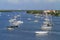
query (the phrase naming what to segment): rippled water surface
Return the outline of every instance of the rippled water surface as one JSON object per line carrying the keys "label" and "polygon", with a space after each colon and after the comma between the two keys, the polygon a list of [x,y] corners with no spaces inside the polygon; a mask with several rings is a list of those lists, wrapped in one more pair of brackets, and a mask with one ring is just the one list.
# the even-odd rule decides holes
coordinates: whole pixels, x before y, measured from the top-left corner
{"label": "rippled water surface", "polygon": [[[41,31],[41,27],[44,21],[44,17],[43,16],[39,16],[37,17],[33,14],[28,14],[24,11],[20,11],[22,12],[0,12],[0,40],[60,40],[60,17],[52,16],[52,21],[53,25],[51,31],[50,31],[47,33],[42,34],[42,33],[39,34],[34,32],[38,31]],[[7,30],[7,26],[11,26],[9,22],[9,20],[15,16],[17,15],[19,15],[21,16],[16,19],[19,20],[20,20],[24,22],[24,23],[18,26],[20,27],[12,31]]]}

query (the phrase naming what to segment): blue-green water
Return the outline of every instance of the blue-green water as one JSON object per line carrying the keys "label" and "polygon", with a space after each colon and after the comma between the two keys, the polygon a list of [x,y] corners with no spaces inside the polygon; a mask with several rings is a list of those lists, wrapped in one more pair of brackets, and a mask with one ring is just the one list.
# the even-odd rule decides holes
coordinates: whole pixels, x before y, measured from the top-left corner
{"label": "blue-green water", "polygon": [[[24,11],[20,11],[22,12],[0,12],[0,40],[60,40],[60,17],[52,16],[52,20],[53,26],[51,30],[52,32],[51,31],[48,35],[44,35],[33,33],[36,31],[41,31],[41,29],[40,29],[43,23],[44,19],[44,17],[43,16],[35,17],[35,15],[33,14],[28,14]],[[20,25],[20,27],[12,31],[7,30],[7,26],[10,26],[9,19],[13,18],[13,17],[17,15],[21,15],[22,16],[16,19],[18,20],[22,20],[24,23]],[[38,22],[34,22],[34,20],[38,20]],[[31,20],[28,20],[28,18],[31,18]]]}

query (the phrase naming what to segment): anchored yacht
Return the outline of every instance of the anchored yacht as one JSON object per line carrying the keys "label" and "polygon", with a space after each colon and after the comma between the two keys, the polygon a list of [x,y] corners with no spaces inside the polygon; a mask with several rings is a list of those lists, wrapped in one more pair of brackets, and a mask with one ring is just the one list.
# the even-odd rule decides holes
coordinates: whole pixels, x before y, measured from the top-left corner
{"label": "anchored yacht", "polygon": [[19,27],[20,24],[23,24],[23,21],[19,20],[18,22],[16,18],[17,18],[16,15],[14,19],[10,19],[9,21],[11,26],[7,26],[7,29],[10,30],[14,30],[14,29]]}
{"label": "anchored yacht", "polygon": [[43,31],[35,31],[36,34],[43,35],[47,35],[52,28],[52,24],[51,21],[53,21],[49,19],[47,14],[47,12],[45,16],[47,17],[44,19],[43,25],[41,26],[41,30]]}
{"label": "anchored yacht", "polygon": [[44,20],[43,24],[41,28],[43,30],[50,31],[52,28],[52,22],[51,24],[52,20],[52,19],[47,18],[49,17],[47,13],[45,13],[46,18],[44,19],[45,21]]}

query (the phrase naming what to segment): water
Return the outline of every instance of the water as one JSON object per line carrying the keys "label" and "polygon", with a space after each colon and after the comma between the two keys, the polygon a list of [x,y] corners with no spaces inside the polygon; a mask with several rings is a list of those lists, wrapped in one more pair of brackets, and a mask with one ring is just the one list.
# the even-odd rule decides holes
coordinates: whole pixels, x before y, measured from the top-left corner
{"label": "water", "polygon": [[[44,17],[43,16],[35,17],[35,15],[33,14],[28,14],[24,11],[20,11],[22,12],[0,12],[0,40],[60,40],[60,26],[59,28],[60,24],[60,17],[52,16],[52,20],[53,26],[50,32],[46,34],[36,34],[35,31],[41,31],[41,27],[43,23],[44,19],[43,21]],[[12,31],[7,30],[7,26],[10,26],[9,19],[13,18],[13,17],[17,15],[20,15],[20,17],[16,19],[18,20],[22,20],[24,23],[18,26],[20,27]],[[29,17],[31,20],[28,20]],[[35,22],[36,19],[38,22]]]}

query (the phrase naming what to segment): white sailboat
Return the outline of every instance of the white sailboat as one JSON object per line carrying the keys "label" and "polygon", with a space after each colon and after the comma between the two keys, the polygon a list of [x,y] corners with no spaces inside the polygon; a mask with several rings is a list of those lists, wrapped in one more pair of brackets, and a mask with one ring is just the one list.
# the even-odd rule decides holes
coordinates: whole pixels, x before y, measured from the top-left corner
{"label": "white sailboat", "polygon": [[11,30],[15,30],[13,29],[18,28],[19,25],[24,23],[23,22],[22,20],[21,22],[21,17],[20,20],[17,20],[18,16],[19,18],[20,16],[21,15],[17,15],[15,16],[14,17],[14,18],[9,20],[11,26],[7,26],[9,27],[6,29]]}
{"label": "white sailboat", "polygon": [[48,17],[48,14],[46,13],[45,12],[46,16],[45,14],[46,18],[44,19],[45,21],[43,23],[42,27],[41,25],[41,30],[44,30],[42,31],[36,31],[35,33],[40,35],[44,35],[49,33],[49,32],[52,28],[52,23],[51,25],[52,18],[51,21]]}
{"label": "white sailboat", "polygon": [[51,21],[53,20],[48,18],[48,14],[46,13],[45,12],[46,18],[44,19],[45,21],[44,20],[43,24],[41,28],[43,30],[44,30],[48,31],[52,29],[52,24]]}

